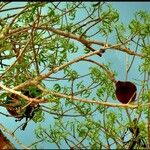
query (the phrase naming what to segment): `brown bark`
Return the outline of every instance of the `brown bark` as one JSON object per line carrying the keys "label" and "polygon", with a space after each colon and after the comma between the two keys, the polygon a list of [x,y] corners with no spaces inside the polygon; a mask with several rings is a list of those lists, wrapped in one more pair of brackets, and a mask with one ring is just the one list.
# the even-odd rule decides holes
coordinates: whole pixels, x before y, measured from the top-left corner
{"label": "brown bark", "polygon": [[14,145],[8,140],[2,132],[0,129],[0,149],[16,149]]}

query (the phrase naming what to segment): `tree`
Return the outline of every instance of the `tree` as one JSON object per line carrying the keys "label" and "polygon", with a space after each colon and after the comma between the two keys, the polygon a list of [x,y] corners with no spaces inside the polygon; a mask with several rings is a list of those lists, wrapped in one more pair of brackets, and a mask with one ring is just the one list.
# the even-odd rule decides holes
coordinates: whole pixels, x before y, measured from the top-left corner
{"label": "tree", "polygon": [[[1,31],[0,34],[0,61],[1,67],[0,74],[1,86],[0,105],[8,110],[7,114],[1,112],[2,117],[6,117],[10,116],[19,121],[25,118],[27,119],[14,131],[5,127],[1,123],[0,127],[3,131],[7,131],[22,148],[38,148],[43,144],[47,143],[49,147],[53,144],[59,149],[63,148],[78,149],[91,149],[134,148],[150,148],[150,95],[148,82],[150,75],[150,47],[149,43],[150,27],[150,16],[147,12],[142,10],[135,13],[135,17],[126,27],[123,23],[119,23],[119,13],[109,3],[103,2],[27,2],[18,7],[8,6],[13,2],[0,2],[0,13],[6,13],[1,17],[0,26]],[[127,56],[125,75],[125,80],[132,80],[138,88],[136,102],[124,104],[120,103],[116,100],[114,83],[118,81],[119,72],[116,71],[111,60],[103,61],[106,55],[112,56],[116,51],[122,57]],[[32,134],[36,135],[37,140],[31,141],[31,145],[25,145],[17,141],[16,132],[26,132],[29,121],[34,121],[38,126]],[[135,80],[130,75],[133,67],[137,69]],[[47,116],[52,118],[52,123],[47,120]],[[25,131],[17,130],[21,127]],[[48,126],[42,126],[45,122]],[[113,41],[109,40],[113,37]]]}
{"label": "tree", "polygon": [[8,140],[2,132],[1,130],[0,132],[0,142],[1,140],[0,145],[1,149],[15,149],[14,145]]}

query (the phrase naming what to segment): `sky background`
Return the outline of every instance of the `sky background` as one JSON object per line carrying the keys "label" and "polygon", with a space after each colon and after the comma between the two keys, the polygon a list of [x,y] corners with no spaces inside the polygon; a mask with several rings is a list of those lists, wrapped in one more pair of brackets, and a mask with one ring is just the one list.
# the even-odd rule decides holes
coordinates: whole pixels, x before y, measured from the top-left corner
{"label": "sky background", "polygon": [[[150,12],[150,2],[110,2],[114,8],[118,10],[120,14],[120,18],[119,21],[122,22],[127,25],[133,18],[134,17],[134,13],[139,10],[145,10]],[[120,52],[116,51],[115,52],[110,50],[109,53],[105,53],[102,59],[107,62],[111,60],[112,64],[112,68],[118,72],[118,80],[125,80],[125,63],[126,59],[124,54]],[[25,131],[20,131],[19,129],[15,137],[19,137],[20,141],[23,143],[28,146],[32,142],[34,141],[34,128],[39,125],[39,123],[35,124],[36,123],[29,122],[29,123]],[[0,123],[1,123],[11,130],[11,131],[15,129],[21,122],[15,122],[13,118],[8,118],[6,117],[1,115],[1,119]],[[137,79],[138,69],[139,68],[135,66],[138,66],[141,61],[139,58],[137,58],[128,77],[129,80]],[[52,116],[48,115],[45,119],[46,120],[43,124],[42,122],[42,126],[46,126],[48,124],[53,121]],[[21,5],[20,6],[24,4],[24,2],[14,2],[10,5],[17,6]],[[46,144],[41,147],[42,148],[56,148],[55,145],[51,145],[50,147],[46,147],[49,146]],[[1,108],[2,111],[3,109],[3,112],[6,112],[5,108]],[[83,68],[81,68],[85,66],[81,66],[80,72],[81,71],[83,71]],[[16,143],[16,147],[19,148],[18,146]],[[65,144],[64,147],[65,149]]]}

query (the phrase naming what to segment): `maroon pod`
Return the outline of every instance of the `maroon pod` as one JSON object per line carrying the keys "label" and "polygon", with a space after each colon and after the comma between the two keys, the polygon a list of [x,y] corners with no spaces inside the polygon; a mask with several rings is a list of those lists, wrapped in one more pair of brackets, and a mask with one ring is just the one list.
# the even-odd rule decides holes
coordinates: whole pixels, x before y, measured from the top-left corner
{"label": "maroon pod", "polygon": [[115,93],[117,98],[121,103],[125,104],[129,102],[130,100],[130,102],[135,100],[136,96],[136,92],[137,88],[136,87],[132,82],[126,81],[117,81],[115,85],[116,86],[116,90]]}

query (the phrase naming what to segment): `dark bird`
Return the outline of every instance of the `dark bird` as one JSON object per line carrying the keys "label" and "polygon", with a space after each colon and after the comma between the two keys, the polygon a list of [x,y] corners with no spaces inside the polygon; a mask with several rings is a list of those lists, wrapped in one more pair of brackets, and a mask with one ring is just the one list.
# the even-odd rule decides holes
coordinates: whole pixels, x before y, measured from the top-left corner
{"label": "dark bird", "polygon": [[127,81],[117,81],[115,85],[116,87],[115,93],[117,98],[121,103],[126,104],[129,102],[130,102],[134,101],[136,97],[136,93],[137,89],[135,85],[131,82]]}
{"label": "dark bird", "polygon": [[129,149],[135,149],[133,148],[137,145],[141,147],[142,148],[146,148],[146,144],[144,139],[141,135],[140,137],[140,130],[138,126],[138,121],[136,117],[131,124],[129,128],[129,130],[132,134],[133,135],[131,139],[129,140],[130,142]]}
{"label": "dark bird", "polygon": [[132,123],[129,128],[130,131],[136,138],[139,134],[139,130],[137,117],[136,119],[135,117]]}
{"label": "dark bird", "polygon": [[[22,130],[25,130],[26,127],[28,122],[34,117],[35,113],[40,107],[40,105],[39,104],[35,104],[33,103],[29,105],[23,109],[20,109],[26,105],[26,103],[22,103],[24,102],[20,100],[19,96],[14,94],[9,94],[11,95],[7,96],[5,104],[7,104],[6,108],[10,115],[11,115],[16,118],[17,118],[16,121],[21,121],[24,117],[26,121],[25,122],[22,127]],[[22,93],[29,97],[34,98],[35,98],[37,94],[41,94],[41,91],[37,90],[33,92],[33,93],[28,90],[24,91],[21,92],[24,92]]]}

